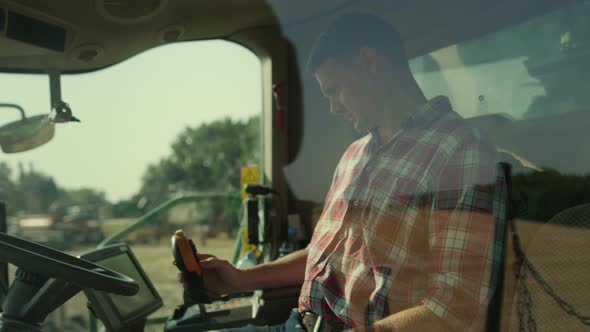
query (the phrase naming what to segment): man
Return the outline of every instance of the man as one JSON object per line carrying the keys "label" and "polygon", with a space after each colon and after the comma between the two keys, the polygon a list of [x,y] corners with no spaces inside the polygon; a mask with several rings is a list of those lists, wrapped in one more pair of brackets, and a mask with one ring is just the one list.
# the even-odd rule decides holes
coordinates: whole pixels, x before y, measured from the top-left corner
{"label": "man", "polygon": [[[286,324],[270,329],[278,331],[312,330],[318,319],[324,322],[324,331],[341,329],[399,331],[482,330],[489,297],[494,289],[490,279],[493,262],[493,220],[492,213],[494,150],[452,110],[445,96],[427,100],[411,74],[399,34],[385,21],[369,14],[347,14],[335,20],[318,39],[308,62],[308,68],[315,76],[323,93],[330,101],[331,111],[351,121],[357,131],[367,135],[350,145],[337,167],[322,215],[307,248],[272,262],[244,270],[235,269],[229,262],[205,255],[201,257],[207,285],[213,292],[228,293],[265,288],[284,287],[303,284],[298,307]],[[248,326],[241,331],[257,331],[256,327]]]}

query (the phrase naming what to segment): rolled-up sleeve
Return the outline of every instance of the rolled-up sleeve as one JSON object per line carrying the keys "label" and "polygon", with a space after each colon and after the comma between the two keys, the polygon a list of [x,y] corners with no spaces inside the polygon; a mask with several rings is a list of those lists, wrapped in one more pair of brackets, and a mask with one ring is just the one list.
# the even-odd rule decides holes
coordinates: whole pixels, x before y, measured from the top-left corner
{"label": "rolled-up sleeve", "polygon": [[421,302],[455,331],[482,331],[485,323],[485,316],[493,287],[490,283],[493,264],[494,223],[493,209],[494,189],[495,150],[489,145],[477,142],[463,146],[452,154],[440,172],[433,189],[429,221],[429,271],[430,281],[428,289]]}

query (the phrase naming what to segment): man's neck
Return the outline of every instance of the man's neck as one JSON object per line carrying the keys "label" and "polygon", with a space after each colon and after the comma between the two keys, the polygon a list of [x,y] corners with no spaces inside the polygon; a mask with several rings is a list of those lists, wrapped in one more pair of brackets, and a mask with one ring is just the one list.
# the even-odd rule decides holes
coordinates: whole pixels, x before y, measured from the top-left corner
{"label": "man's neck", "polygon": [[421,91],[419,89],[413,94],[404,96],[395,100],[391,100],[387,105],[386,109],[383,113],[383,120],[377,130],[379,137],[379,141],[382,145],[388,143],[401,128],[402,122],[418,110],[418,107],[428,101]]}

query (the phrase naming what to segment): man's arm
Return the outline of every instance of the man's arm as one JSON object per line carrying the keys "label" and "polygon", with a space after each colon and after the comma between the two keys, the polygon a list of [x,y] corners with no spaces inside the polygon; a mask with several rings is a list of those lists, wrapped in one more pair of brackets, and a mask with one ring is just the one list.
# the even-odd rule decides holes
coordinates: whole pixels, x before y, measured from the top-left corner
{"label": "man's arm", "polygon": [[271,288],[278,288],[302,285],[304,278],[306,261],[308,253],[308,249],[303,249],[283,257],[275,261],[259,265],[246,269],[239,269],[233,266],[229,261],[218,258],[214,256],[203,254],[199,255],[200,263],[204,271],[203,272],[206,288],[213,292],[220,294],[226,294],[251,291],[258,289]]}
{"label": "man's arm", "polygon": [[243,274],[247,288],[251,290],[267,288],[277,288],[301,285],[304,280],[305,270],[308,252],[307,247],[280,258],[274,261],[243,270]]}

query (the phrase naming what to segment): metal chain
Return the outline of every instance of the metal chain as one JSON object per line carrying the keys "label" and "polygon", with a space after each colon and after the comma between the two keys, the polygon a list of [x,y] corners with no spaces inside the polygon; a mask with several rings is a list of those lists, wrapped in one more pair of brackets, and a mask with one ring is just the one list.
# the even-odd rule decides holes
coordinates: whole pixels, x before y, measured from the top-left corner
{"label": "metal chain", "polygon": [[554,289],[549,284],[534,267],[521,248],[520,239],[517,233],[514,220],[510,221],[512,233],[513,243],[513,247],[516,259],[515,266],[517,281],[517,290],[518,294],[517,305],[517,311],[519,323],[519,332],[525,332],[527,331],[536,332],[537,328],[533,313],[533,304],[531,295],[526,282],[528,270],[534,279],[539,283],[543,289],[567,314],[575,317],[581,321],[583,325],[590,325],[590,316],[585,316],[578,313],[574,307],[556,293]]}
{"label": "metal chain", "polygon": [[519,332],[528,332],[526,331],[536,332],[537,328],[533,313],[533,304],[530,292],[527,286],[526,280],[527,278],[527,269],[521,267],[525,267],[526,258],[522,250],[519,237],[516,231],[515,220],[511,220],[510,224],[512,233],[513,245],[516,260],[514,265],[514,269],[517,280],[517,291],[518,295],[517,300],[517,310],[519,326]]}
{"label": "metal chain", "polygon": [[556,303],[568,314],[575,317],[581,321],[584,325],[590,325],[590,316],[585,316],[581,314],[569,303],[566,300],[559,296],[551,286],[541,275],[534,267],[530,261],[526,257],[524,257],[527,268],[531,273],[534,278],[542,287],[547,294],[551,296]]}
{"label": "metal chain", "polygon": [[526,278],[527,274],[525,268],[519,275],[517,287],[518,296],[517,303],[517,310],[519,322],[519,332],[525,332],[527,331],[536,332],[537,328],[533,313],[533,304],[530,292],[526,284]]}

